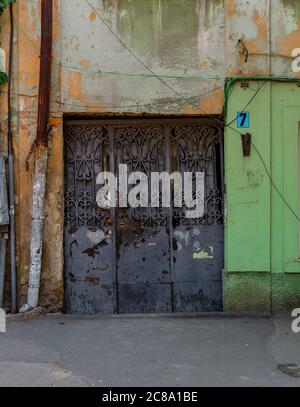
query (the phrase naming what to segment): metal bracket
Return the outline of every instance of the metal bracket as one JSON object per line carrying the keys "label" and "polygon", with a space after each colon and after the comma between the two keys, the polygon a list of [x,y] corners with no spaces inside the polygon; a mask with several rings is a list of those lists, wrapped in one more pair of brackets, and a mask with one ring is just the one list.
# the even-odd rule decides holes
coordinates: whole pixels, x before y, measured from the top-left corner
{"label": "metal bracket", "polygon": [[251,143],[252,135],[249,133],[245,133],[247,134],[241,134],[241,138],[243,151],[243,156],[246,157],[250,157],[251,149]]}

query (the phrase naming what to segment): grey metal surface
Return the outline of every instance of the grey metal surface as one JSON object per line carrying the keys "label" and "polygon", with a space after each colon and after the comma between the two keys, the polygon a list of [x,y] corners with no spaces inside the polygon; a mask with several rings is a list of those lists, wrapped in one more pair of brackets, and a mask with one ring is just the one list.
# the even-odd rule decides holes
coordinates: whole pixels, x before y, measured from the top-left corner
{"label": "grey metal surface", "polygon": [[175,312],[210,312],[222,310],[222,279],[223,257],[223,225],[215,225],[205,226],[200,225],[192,227],[182,226],[176,228],[174,232],[173,244],[174,250],[174,290]]}
{"label": "grey metal surface", "polygon": [[8,199],[7,191],[7,187],[6,166],[6,160],[4,156],[0,156],[0,226],[3,225],[8,225],[9,223]]}
{"label": "grey metal surface", "polygon": [[96,176],[102,171],[108,168],[109,157],[108,152],[109,139],[107,134],[99,125],[84,126],[75,124],[66,127],[65,138],[65,227],[64,240],[65,262],[65,312],[85,314],[108,313],[117,312],[114,307],[113,294],[114,287],[113,280],[114,269],[113,264],[113,232],[110,213],[97,207],[96,200]]}
{"label": "grey metal surface", "polygon": [[112,256],[113,250],[111,236],[111,229],[106,229],[100,228],[94,229],[83,226],[77,228],[65,228],[65,311],[68,313],[88,314],[107,313],[114,313],[113,300],[113,281]]}
{"label": "grey metal surface", "polygon": [[[102,312],[129,313],[145,313],[219,311],[222,307],[222,295],[221,276],[223,265],[223,210],[222,187],[222,131],[211,118],[195,119],[167,119],[70,121],[65,124],[65,274],[65,304],[67,312],[92,314]],[[101,171],[109,170],[117,174],[119,164],[128,164],[128,174],[139,171],[150,177],[152,172],[205,172],[205,209],[202,218],[186,219],[187,207],[172,208],[132,207],[104,210],[96,207],[96,177]],[[94,245],[87,237],[102,234],[103,239]],[[128,186],[129,191],[135,186]]]}
{"label": "grey metal surface", "polygon": [[7,228],[9,224],[8,196],[7,191],[6,165],[6,159],[4,156],[0,156],[0,309],[3,305],[4,293],[5,269],[6,255],[7,237],[8,238],[7,232]]}
{"label": "grey metal surface", "polygon": [[[117,267],[118,289],[118,313],[155,313],[172,312],[173,303],[172,288],[172,280],[170,262],[170,243],[166,208],[154,208],[149,205],[148,207],[136,208],[118,208],[116,220],[117,240]],[[129,174],[133,172],[141,172],[147,176],[149,180],[153,172],[165,171],[167,158],[166,147],[168,138],[164,122],[157,120],[151,121],[133,121],[116,125],[114,129],[116,165],[126,164]],[[129,191],[135,186],[129,186]]]}
{"label": "grey metal surface", "polygon": [[119,313],[155,313],[172,312],[173,299],[172,296],[172,279],[170,267],[170,251],[169,238],[166,227],[162,227],[156,228],[141,228],[137,231],[121,230],[119,234],[118,267]]}
{"label": "grey metal surface", "polygon": [[[174,290],[174,312],[209,312],[222,310],[222,273],[224,258],[223,249],[224,245],[223,214],[223,167],[222,162],[223,152],[222,131],[221,127],[201,120],[195,125],[188,123],[184,126],[175,124],[171,133],[171,149],[174,156],[172,160],[175,164],[175,169],[182,174],[187,171],[192,173],[203,172],[205,195],[203,216],[198,218],[186,218],[187,207],[173,208],[172,225],[172,253]],[[195,187],[195,180],[192,186]]]}
{"label": "grey metal surface", "polygon": [[3,306],[4,294],[5,273],[6,251],[7,239],[7,234],[5,233],[1,233],[1,229],[0,231],[0,308],[4,307]]}

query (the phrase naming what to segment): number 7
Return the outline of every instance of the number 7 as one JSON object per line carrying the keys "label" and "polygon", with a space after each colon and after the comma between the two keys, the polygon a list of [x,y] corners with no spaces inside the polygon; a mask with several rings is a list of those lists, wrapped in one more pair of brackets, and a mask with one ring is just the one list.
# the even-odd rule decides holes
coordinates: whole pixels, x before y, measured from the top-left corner
{"label": "number 7", "polygon": [[241,118],[240,126],[243,127],[244,127],[245,122],[247,117],[247,113],[241,112],[243,113],[239,113],[239,117]]}

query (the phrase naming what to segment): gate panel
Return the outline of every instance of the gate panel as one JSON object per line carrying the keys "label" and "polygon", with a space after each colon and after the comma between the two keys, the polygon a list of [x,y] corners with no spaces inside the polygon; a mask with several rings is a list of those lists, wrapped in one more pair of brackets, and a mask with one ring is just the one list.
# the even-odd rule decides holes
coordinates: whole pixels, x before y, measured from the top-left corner
{"label": "gate panel", "polygon": [[176,312],[201,312],[222,311],[222,279],[223,257],[223,225],[216,225],[209,227],[202,225],[191,227],[180,226],[176,228],[174,234],[175,246],[173,259],[174,263],[174,290],[175,308]]}
{"label": "gate panel", "polygon": [[[191,219],[186,217],[187,208],[184,202],[182,208],[174,208],[173,215],[173,266],[174,288],[174,308],[176,312],[199,312],[220,311],[222,307],[222,279],[224,235],[223,225],[222,156],[222,129],[211,120],[201,120],[197,125],[174,126],[170,127],[172,152],[172,162],[175,163],[173,169],[181,173],[190,172],[194,174],[198,172],[204,173],[204,212],[201,218],[195,218]],[[193,181],[193,190],[195,199],[196,180],[194,176]]]}
{"label": "gate panel", "polygon": [[[170,240],[167,227],[168,221],[168,210],[164,208],[152,208],[148,205],[147,207],[131,208],[119,208],[117,212],[117,257],[118,301],[118,313],[159,313],[172,311],[172,282],[170,262]],[[116,168],[121,164],[126,164],[128,169],[128,175],[133,172],[141,172],[147,175],[149,181],[152,172],[164,172],[167,160],[166,151],[166,141],[164,125],[146,125],[140,124],[119,127],[115,129],[114,134],[116,153]],[[148,185],[148,192],[150,197],[150,185]],[[129,187],[129,193],[133,186]]]}
{"label": "gate panel", "polygon": [[109,136],[105,127],[98,125],[90,125],[68,122],[65,126],[65,234],[64,240],[65,258],[65,312],[70,313],[88,314],[103,313],[112,313],[116,311],[114,296],[114,263],[113,232],[110,211],[100,210],[96,203],[96,177],[101,171],[108,170],[109,164]]}

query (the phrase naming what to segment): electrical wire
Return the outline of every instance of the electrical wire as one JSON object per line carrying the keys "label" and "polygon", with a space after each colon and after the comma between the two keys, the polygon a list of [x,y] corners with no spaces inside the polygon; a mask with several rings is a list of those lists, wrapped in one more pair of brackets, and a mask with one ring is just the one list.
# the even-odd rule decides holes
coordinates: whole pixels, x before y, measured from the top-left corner
{"label": "electrical wire", "polygon": [[265,162],[258,149],[252,141],[251,144],[256,152],[262,163],[266,173],[269,179],[272,186],[279,196],[283,202],[294,216],[297,220],[299,222],[300,222],[300,218],[299,217],[291,207],[287,201],[274,182]]}
{"label": "electrical wire", "polygon": [[[182,98],[178,99],[177,99],[166,101],[159,101],[152,103],[143,104],[123,105],[114,105],[110,104],[106,106],[104,104],[96,106],[90,105],[86,105],[76,104],[69,102],[51,102],[54,103],[58,103],[63,105],[67,105],[80,107],[91,108],[101,108],[105,107],[114,109],[117,108],[133,108],[146,107],[158,105],[168,104],[172,104],[182,102]],[[211,90],[198,95],[192,96],[188,98],[190,99],[201,99],[202,97],[221,89],[224,89],[224,86],[220,86]]]}
{"label": "electrical wire", "polygon": [[[261,90],[264,86],[266,83],[266,81],[264,81],[261,86],[259,86],[257,90],[256,90],[254,95],[253,96],[246,105],[241,112],[241,113],[245,112],[246,109],[252,102],[256,97]],[[225,127],[227,127],[231,125],[232,124],[237,121],[237,115],[233,120],[226,124]]]}
{"label": "electrical wire", "polygon": [[[118,40],[139,63],[153,75],[162,83],[173,92],[178,95],[181,99],[194,106],[196,105],[189,99],[184,96],[163,79],[157,75],[152,69],[145,64],[143,60],[136,55],[118,35],[111,28],[106,22],[96,9],[92,6],[89,0],[86,0],[87,3],[94,12],[106,27]],[[287,201],[274,182],[269,172],[266,164],[264,160],[256,146],[252,143],[253,146],[260,159],[267,174],[271,184],[283,202],[299,222],[300,220]],[[229,125],[233,123],[230,123],[224,125],[223,121],[214,117],[212,118],[220,124],[225,127],[227,127],[241,135],[244,134]],[[253,101],[263,87],[265,83],[258,89],[245,108]],[[197,108],[206,114],[208,113],[197,106]]]}
{"label": "electrical wire", "polygon": [[[94,109],[107,107],[108,108],[135,108],[152,106],[164,104],[172,104],[182,102],[182,97],[177,99],[160,101],[145,104],[123,105],[102,104],[96,105],[87,105],[68,102],[53,101],[50,103],[61,105],[67,105],[85,108],[89,108]],[[224,88],[223,84],[213,89],[194,96],[188,97],[190,99],[201,99],[202,97]],[[21,93],[12,93],[13,96],[17,96],[33,98],[37,98],[38,95],[33,95]],[[0,93],[7,93],[7,91],[1,90]]]}
{"label": "electrical wire", "polygon": [[[92,68],[88,68],[64,62],[57,60],[52,61],[53,66],[54,65],[63,67],[69,69],[79,71],[89,72],[104,75],[112,75],[130,77],[137,77],[156,78],[155,76],[143,73],[129,72],[108,71],[100,69]],[[165,75],[159,75],[160,77],[168,79],[194,81],[201,81],[214,80],[212,81],[224,80],[227,78],[219,76],[212,77],[201,76],[187,76]],[[39,52],[39,48],[37,44],[32,40],[24,29],[18,24],[18,29],[24,34],[35,49]]]}
{"label": "electrical wire", "polygon": [[80,71],[88,72],[105,75],[112,75],[128,77],[156,78],[158,76],[161,78],[178,80],[195,81],[204,81],[211,80],[216,81],[221,80],[225,80],[225,77],[215,76],[217,77],[193,76],[189,76],[167,75],[157,75],[143,73],[133,72],[128,72],[108,71],[100,69],[92,68],[87,68],[59,61],[53,61],[52,64],[73,70]]}
{"label": "electrical wire", "polygon": [[[121,43],[124,48],[126,48],[131,55],[147,70],[170,90],[177,95],[181,99],[185,101],[189,104],[196,108],[206,115],[208,113],[202,109],[197,105],[174,88],[167,82],[159,76],[149,67],[145,64],[143,60],[134,53],[132,49],[128,47],[126,43],[120,38],[118,34],[114,32],[104,19],[88,0],[85,1],[89,6],[92,11],[96,14],[103,24],[111,33]],[[215,120],[224,127],[223,121],[214,117]],[[232,129],[240,134],[240,132],[233,128]]]}
{"label": "electrical wire", "polygon": [[[162,78],[162,77],[173,79],[196,79],[194,78],[163,76],[158,75],[149,67],[145,64],[143,60],[136,55],[119,36],[115,33],[89,1],[87,0],[87,3],[106,27],[139,63],[147,70],[158,80],[179,97],[179,99],[171,101],[158,101],[158,102],[140,105],[139,104],[133,105],[106,106],[113,109],[116,108],[127,108],[153,106],[160,104],[178,103],[180,101],[184,101],[206,114],[208,114],[190,99],[200,98],[219,89],[223,88],[223,86],[217,87],[210,91],[189,98],[183,95]],[[258,149],[252,141],[252,144],[261,161],[272,186],[284,203],[299,222],[300,219],[288,203],[274,182],[269,172],[266,164]],[[68,102],[59,102],[53,101],[52,104],[75,106],[85,108],[93,108],[93,109],[106,107],[103,104],[98,106],[85,105]],[[101,73],[120,74],[116,72],[106,72],[84,68],[66,65],[61,62],[53,62],[57,65],[63,66],[70,69],[73,69],[89,71]],[[226,124],[221,120],[213,116],[213,119],[224,127],[227,127],[241,135],[244,134],[230,125],[237,121],[237,117],[228,123]],[[253,96],[249,101],[242,111],[243,113],[257,96],[267,81],[264,81],[262,85],[258,88]],[[17,94],[13,95],[36,98],[36,95]],[[145,76],[145,74],[123,74],[127,76]],[[203,79],[222,79],[220,78],[200,78]]]}
{"label": "electrical wire", "polygon": [[[147,70],[158,80],[162,83],[174,93],[189,104],[195,107],[206,114],[208,114],[200,108],[194,103],[189,99],[180,93],[161,77],[155,73],[152,69],[145,64],[143,60],[134,53],[131,48],[129,48],[125,42],[114,32],[99,13],[88,0],[86,0],[87,3],[91,9],[98,17],[101,21],[111,33],[111,34],[117,38],[117,39],[140,64]],[[221,120],[219,121],[223,123]]]}

